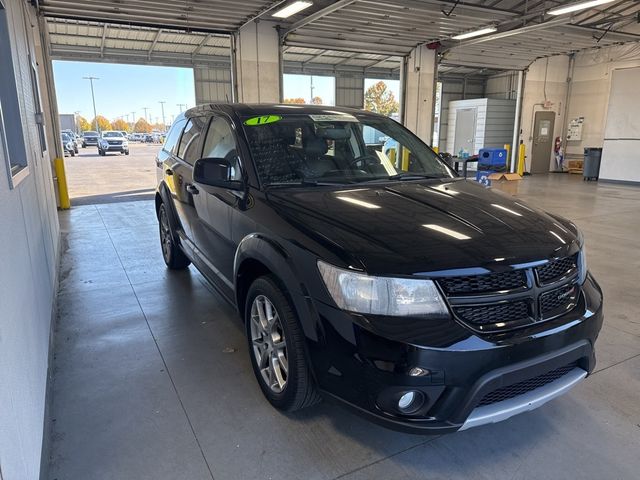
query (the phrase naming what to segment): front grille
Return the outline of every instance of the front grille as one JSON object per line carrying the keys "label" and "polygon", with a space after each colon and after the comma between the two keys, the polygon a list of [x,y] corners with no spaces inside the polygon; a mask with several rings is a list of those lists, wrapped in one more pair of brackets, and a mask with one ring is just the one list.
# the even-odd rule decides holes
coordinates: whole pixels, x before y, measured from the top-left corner
{"label": "front grille", "polygon": [[121,145],[122,143],[122,141],[109,140],[106,142],[110,145],[114,146]]}
{"label": "front grille", "polygon": [[546,385],[560,378],[565,375],[576,367],[578,363],[575,362],[558,368],[530,379],[519,382],[512,385],[499,388],[485,395],[478,404],[477,406],[484,406],[514,398]]}
{"label": "front grille", "polygon": [[575,306],[577,294],[577,288],[573,283],[550,291],[541,295],[540,298],[540,305],[539,309],[540,313],[543,317],[552,314],[559,314],[570,309]]}
{"label": "front grille", "polygon": [[577,255],[573,255],[573,256],[555,260],[553,260],[541,266],[536,268],[538,279],[541,284],[547,284],[573,273],[577,270]]}
{"label": "front grille", "polygon": [[513,270],[507,272],[468,276],[449,277],[438,279],[438,281],[445,293],[453,295],[486,293],[521,288],[527,286],[526,276],[523,270]]}
{"label": "front grille", "polygon": [[526,301],[516,301],[514,302],[506,302],[497,304],[493,304],[469,306],[462,306],[454,307],[454,312],[460,320],[473,325],[480,326],[498,323],[507,323],[527,319],[530,315],[529,303]]}

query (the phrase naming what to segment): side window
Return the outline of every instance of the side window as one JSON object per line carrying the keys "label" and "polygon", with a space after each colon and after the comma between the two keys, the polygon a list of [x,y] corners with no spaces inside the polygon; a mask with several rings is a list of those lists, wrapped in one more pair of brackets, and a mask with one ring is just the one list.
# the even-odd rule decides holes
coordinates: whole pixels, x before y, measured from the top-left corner
{"label": "side window", "polygon": [[192,165],[196,160],[200,158],[200,138],[203,131],[206,118],[200,117],[195,117],[189,120],[183,132],[177,152],[177,156],[186,162]]}
{"label": "side window", "polygon": [[182,119],[174,123],[169,132],[165,140],[163,147],[164,150],[169,153],[175,153],[178,140],[186,122],[186,119]]}
{"label": "side window", "polygon": [[234,134],[228,122],[223,118],[218,117],[212,119],[205,141],[202,157],[222,158],[228,161],[231,166],[231,180],[241,180],[241,174],[237,146]]}

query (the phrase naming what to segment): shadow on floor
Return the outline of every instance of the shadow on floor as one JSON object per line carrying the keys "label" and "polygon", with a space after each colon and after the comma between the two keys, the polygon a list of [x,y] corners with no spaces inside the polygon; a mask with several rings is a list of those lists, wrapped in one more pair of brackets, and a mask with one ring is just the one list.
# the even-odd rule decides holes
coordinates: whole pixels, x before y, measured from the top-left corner
{"label": "shadow on floor", "polygon": [[79,197],[72,198],[71,201],[72,206],[113,203],[147,200],[153,200],[155,193],[155,189],[137,189],[139,190],[134,190],[104,194]]}

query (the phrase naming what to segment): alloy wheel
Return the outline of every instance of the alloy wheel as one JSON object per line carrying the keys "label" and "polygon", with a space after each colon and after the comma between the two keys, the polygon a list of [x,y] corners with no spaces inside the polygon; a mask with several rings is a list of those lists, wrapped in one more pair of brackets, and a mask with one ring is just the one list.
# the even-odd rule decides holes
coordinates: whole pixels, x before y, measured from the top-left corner
{"label": "alloy wheel", "polygon": [[165,208],[160,208],[160,234],[161,244],[164,260],[169,263],[170,259],[172,246],[171,232]]}
{"label": "alloy wheel", "polygon": [[265,295],[258,295],[253,301],[251,308],[251,322],[250,327],[252,351],[263,380],[268,387],[275,393],[281,393],[286,386],[288,377],[288,363],[286,343],[281,321],[278,313],[272,302]]}

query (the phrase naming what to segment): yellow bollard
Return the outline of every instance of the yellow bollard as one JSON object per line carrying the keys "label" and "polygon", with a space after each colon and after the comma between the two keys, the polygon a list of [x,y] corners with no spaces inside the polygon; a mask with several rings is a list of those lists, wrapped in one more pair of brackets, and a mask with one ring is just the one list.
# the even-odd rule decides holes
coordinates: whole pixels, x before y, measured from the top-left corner
{"label": "yellow bollard", "polygon": [[511,161],[510,148],[511,148],[510,144],[504,144],[504,146],[503,148],[507,151],[506,160],[507,171],[510,171],[510,165]]}
{"label": "yellow bollard", "polygon": [[64,163],[64,158],[56,158],[54,161],[54,167],[57,179],[60,205],[60,209],[68,209],[71,207],[67,184]]}
{"label": "yellow bollard", "polygon": [[437,146],[433,146],[432,149],[434,152],[438,154],[439,152],[439,147]]}
{"label": "yellow bollard", "polygon": [[409,156],[411,152],[405,147],[403,148],[402,149],[402,167],[401,167],[403,171],[409,171]]}
{"label": "yellow bollard", "polygon": [[517,172],[521,177],[524,173],[525,167],[525,146],[522,142],[519,146]]}

